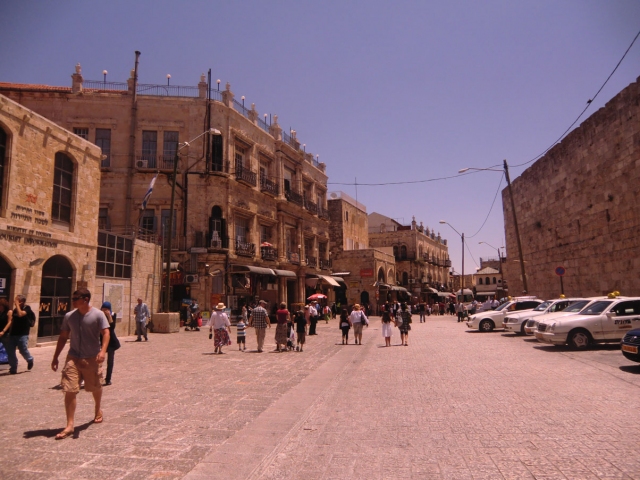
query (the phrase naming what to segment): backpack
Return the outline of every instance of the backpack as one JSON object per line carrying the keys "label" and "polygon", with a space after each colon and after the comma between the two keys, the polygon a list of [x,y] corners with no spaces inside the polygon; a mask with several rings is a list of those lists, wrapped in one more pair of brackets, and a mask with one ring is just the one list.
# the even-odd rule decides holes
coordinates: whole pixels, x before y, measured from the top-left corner
{"label": "backpack", "polygon": [[35,314],[30,307],[25,307],[26,315],[27,320],[30,328],[35,326],[36,320]]}

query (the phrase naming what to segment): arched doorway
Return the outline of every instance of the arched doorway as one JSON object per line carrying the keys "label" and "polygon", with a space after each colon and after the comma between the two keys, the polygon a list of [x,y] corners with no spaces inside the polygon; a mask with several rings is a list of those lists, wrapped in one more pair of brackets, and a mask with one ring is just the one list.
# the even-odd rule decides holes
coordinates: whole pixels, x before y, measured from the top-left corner
{"label": "arched doorway", "polygon": [[61,324],[65,314],[71,310],[71,301],[73,269],[69,261],[61,255],[57,255],[52,257],[44,263],[43,268],[40,301],[38,329],[38,338],[41,340],[54,340],[59,336]]}
{"label": "arched doorway", "polygon": [[[13,296],[10,290],[11,288],[12,269],[9,263],[0,255],[0,298],[4,298],[8,300],[12,299],[14,295]],[[13,302],[9,301],[10,305],[13,306]]]}

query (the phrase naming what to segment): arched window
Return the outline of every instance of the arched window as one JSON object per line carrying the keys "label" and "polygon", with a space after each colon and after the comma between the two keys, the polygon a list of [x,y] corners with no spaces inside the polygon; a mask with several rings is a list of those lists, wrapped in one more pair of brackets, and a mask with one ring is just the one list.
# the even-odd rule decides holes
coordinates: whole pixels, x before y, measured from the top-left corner
{"label": "arched window", "polygon": [[493,277],[492,279],[492,283],[495,284],[496,284],[497,279],[495,278],[497,277]]}
{"label": "arched window", "polygon": [[478,284],[481,285],[483,284],[483,280],[482,277],[479,277],[478,280]]}
{"label": "arched window", "polygon": [[378,282],[385,283],[385,277],[384,270],[381,266],[378,271],[378,273],[377,278]]}
{"label": "arched window", "polygon": [[4,174],[6,167],[7,162],[6,158],[7,142],[7,135],[5,131],[0,127],[0,206],[4,205],[3,204],[4,194]]}
{"label": "arched window", "polygon": [[402,245],[400,249],[400,256],[402,260],[406,259],[407,257],[407,249],[405,245]]}
{"label": "arched window", "polygon": [[491,278],[487,277],[485,279],[485,283],[486,285],[490,285],[491,284],[490,279]]}
{"label": "arched window", "polygon": [[211,215],[209,219],[209,230],[208,235],[210,248],[228,248],[228,239],[226,233],[226,220],[223,218],[221,206],[214,206],[211,211]]}
{"label": "arched window", "polygon": [[393,253],[395,258],[397,259],[398,257],[398,246],[393,246]]}
{"label": "arched window", "polygon": [[65,153],[59,152],[55,154],[55,165],[53,187],[52,212],[51,216],[53,224],[70,225],[71,219],[73,192],[74,163]]}

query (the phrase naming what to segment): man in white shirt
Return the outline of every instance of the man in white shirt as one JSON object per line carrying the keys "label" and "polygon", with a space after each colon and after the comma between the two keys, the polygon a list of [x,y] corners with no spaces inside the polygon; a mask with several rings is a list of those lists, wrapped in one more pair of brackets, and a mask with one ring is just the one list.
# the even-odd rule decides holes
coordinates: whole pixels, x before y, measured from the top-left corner
{"label": "man in white shirt", "polygon": [[[316,330],[316,325],[318,320],[317,315],[318,317],[318,313],[316,309],[313,304],[312,302],[309,306],[308,311],[308,320],[310,323],[309,331],[308,335],[317,335]],[[307,314],[307,310],[305,308],[305,314]]]}

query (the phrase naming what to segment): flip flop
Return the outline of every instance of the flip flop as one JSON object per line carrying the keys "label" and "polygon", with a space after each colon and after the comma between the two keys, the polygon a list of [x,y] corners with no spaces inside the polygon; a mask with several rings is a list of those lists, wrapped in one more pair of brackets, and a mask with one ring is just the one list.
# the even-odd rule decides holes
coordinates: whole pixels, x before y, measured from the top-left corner
{"label": "flip flop", "polygon": [[74,430],[72,430],[70,431],[65,429],[65,430],[62,431],[55,436],[55,440],[61,440],[71,436],[74,434]]}
{"label": "flip flop", "polygon": [[93,423],[98,424],[102,423],[103,421],[103,413],[101,410],[96,416],[94,419]]}

